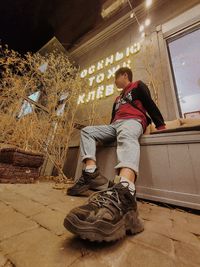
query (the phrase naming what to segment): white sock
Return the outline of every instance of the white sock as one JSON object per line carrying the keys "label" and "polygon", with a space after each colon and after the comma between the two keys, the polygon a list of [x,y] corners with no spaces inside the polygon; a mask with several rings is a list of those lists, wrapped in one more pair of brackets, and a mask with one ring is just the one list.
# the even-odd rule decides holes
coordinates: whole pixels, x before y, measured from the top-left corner
{"label": "white sock", "polygon": [[120,182],[123,182],[121,183],[125,182],[124,185],[125,186],[129,185],[128,186],[128,187],[130,191],[130,192],[133,196],[135,192],[135,184],[134,183],[130,181],[126,178],[122,176],[120,176]]}
{"label": "white sock", "polygon": [[85,171],[89,173],[94,173],[94,172],[96,169],[96,165],[88,165],[87,167],[86,165]]}

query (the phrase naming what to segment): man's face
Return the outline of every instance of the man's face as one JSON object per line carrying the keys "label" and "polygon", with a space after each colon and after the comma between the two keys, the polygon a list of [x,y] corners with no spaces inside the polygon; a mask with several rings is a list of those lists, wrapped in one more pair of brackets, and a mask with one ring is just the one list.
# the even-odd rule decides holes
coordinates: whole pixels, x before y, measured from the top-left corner
{"label": "man's face", "polygon": [[126,86],[127,79],[127,75],[125,72],[124,74],[120,74],[115,77],[115,83],[117,87],[118,88],[124,88],[125,84]]}

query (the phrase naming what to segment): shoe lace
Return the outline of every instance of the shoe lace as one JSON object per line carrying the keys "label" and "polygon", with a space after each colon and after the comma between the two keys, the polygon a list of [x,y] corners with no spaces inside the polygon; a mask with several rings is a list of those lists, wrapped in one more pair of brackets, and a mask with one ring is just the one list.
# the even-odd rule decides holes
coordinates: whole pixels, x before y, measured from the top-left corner
{"label": "shoe lace", "polygon": [[100,207],[104,206],[105,207],[109,208],[110,203],[111,204],[115,207],[121,212],[122,210],[120,207],[121,202],[119,194],[122,189],[126,189],[129,185],[128,182],[125,182],[123,181],[107,189],[99,191],[92,194],[89,198],[89,202],[97,205]]}

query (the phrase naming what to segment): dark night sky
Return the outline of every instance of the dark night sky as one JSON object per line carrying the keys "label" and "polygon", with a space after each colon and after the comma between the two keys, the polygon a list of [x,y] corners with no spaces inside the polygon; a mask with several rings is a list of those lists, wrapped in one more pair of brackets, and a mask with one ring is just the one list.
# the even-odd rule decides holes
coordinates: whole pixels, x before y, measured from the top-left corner
{"label": "dark night sky", "polygon": [[100,16],[102,0],[0,0],[0,38],[2,42],[8,44],[10,48],[14,49],[22,53],[29,51],[33,51],[34,52],[38,50],[54,36],[56,36],[60,42],[64,45],[66,49],[71,47],[73,43],[90,30],[100,21]]}

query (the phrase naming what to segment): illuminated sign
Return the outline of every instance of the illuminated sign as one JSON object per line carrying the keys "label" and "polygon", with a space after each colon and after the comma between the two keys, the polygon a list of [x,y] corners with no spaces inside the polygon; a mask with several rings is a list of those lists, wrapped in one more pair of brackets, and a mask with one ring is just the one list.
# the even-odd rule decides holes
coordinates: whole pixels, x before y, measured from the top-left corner
{"label": "illuminated sign", "polygon": [[[135,43],[133,46],[127,47],[124,51],[120,52],[117,51],[115,54],[113,54],[82,70],[80,76],[84,79],[88,79],[88,85],[94,89],[87,94],[79,95],[77,103],[80,104],[87,103],[96,99],[100,99],[112,95],[114,92],[114,84],[109,82],[110,79],[115,77],[115,72],[121,67],[130,67],[131,59],[130,61],[130,56],[136,54],[140,51],[141,47],[140,43]],[[101,84],[105,82],[107,84]]]}

